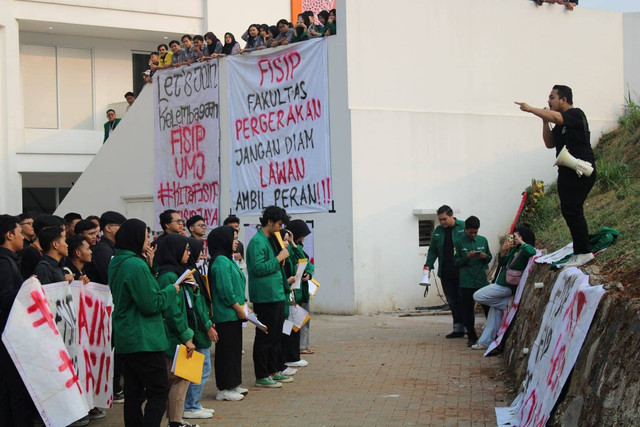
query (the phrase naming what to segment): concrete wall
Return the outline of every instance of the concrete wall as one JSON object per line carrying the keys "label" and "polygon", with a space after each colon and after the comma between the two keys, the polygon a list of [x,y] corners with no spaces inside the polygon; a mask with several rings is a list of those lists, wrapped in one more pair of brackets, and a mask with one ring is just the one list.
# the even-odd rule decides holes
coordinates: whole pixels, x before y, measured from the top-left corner
{"label": "concrete wall", "polygon": [[[520,112],[512,101],[525,101],[535,106],[544,106],[552,86],[559,83],[573,87],[575,105],[582,108],[588,116],[594,144],[601,132],[614,124],[623,102],[622,39],[622,14],[577,8],[572,14],[550,4],[536,9],[535,2],[507,2],[495,0],[483,2],[408,1],[390,11],[388,3],[381,0],[355,0],[346,3],[349,86],[349,107],[351,111],[354,182],[354,255],[357,310],[364,312],[442,303],[435,295],[425,302],[417,285],[427,249],[418,247],[418,218],[411,213],[415,209],[435,209],[444,203],[460,210],[460,220],[475,214],[482,222],[480,233],[488,237],[494,254],[498,248],[498,236],[506,233],[515,215],[522,192],[534,177],[548,182],[555,178],[554,153],[544,148],[541,136],[541,120]],[[376,37],[374,43],[368,30],[382,22],[388,31],[385,37]],[[407,16],[420,17],[419,23],[407,26]],[[563,35],[580,42],[561,42]]]}
{"label": "concrete wall", "polygon": [[623,15],[624,23],[624,65],[625,89],[636,103],[640,102],[640,12],[636,13],[626,13]]}

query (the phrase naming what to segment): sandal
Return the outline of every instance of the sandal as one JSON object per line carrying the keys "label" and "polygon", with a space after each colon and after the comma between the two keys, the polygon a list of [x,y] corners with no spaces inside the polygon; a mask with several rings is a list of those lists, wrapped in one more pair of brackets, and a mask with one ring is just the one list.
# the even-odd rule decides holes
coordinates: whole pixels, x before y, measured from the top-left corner
{"label": "sandal", "polygon": [[301,349],[299,353],[302,354],[314,354],[314,351],[313,350],[309,348],[309,349],[302,350]]}

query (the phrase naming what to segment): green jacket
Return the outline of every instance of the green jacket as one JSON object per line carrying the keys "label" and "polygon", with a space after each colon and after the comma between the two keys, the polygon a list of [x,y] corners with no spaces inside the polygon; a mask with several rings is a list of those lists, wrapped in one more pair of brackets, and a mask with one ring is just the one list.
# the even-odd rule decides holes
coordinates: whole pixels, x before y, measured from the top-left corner
{"label": "green jacket", "polygon": [[[488,285],[486,270],[492,258],[488,242],[485,237],[478,235],[472,240],[465,234],[456,242],[454,256],[454,263],[459,267],[460,279],[459,284],[461,288],[465,288],[478,289]],[[476,257],[468,258],[469,251],[484,252],[487,256],[484,260]]]}
{"label": "green jacket", "polygon": [[237,313],[231,306],[237,303],[241,306],[245,304],[245,288],[246,284],[245,277],[242,271],[235,262],[224,256],[218,256],[211,265],[209,277],[211,278],[210,284],[211,288],[213,304],[213,323],[220,323],[234,321],[238,320]]}
{"label": "green jacket", "polygon": [[280,264],[276,257],[275,250],[261,228],[248,244],[246,254],[246,261],[249,278],[249,296],[252,303],[264,303],[285,301],[285,294],[284,289],[288,286],[283,267]]}
{"label": "green jacket", "polygon": [[114,304],[114,310],[112,318],[114,347],[118,353],[154,352],[167,350],[168,342],[161,313],[174,303],[176,292],[172,286],[161,290],[149,267],[144,260],[133,252],[121,249],[117,249],[109,264],[108,277]]}
{"label": "green jacket", "polygon": [[[165,349],[165,353],[169,358],[173,359],[177,345],[185,343],[194,337],[194,331],[188,326],[187,311],[186,288],[190,285],[182,285],[178,294],[174,293],[175,303],[170,306],[164,311],[165,329],[168,341],[168,345]],[[173,272],[165,272],[159,276],[158,281],[159,286],[164,289],[173,289],[173,285],[178,278],[177,274]]]}
{"label": "green jacket", "polygon": [[[296,248],[290,245],[290,256],[287,260],[289,270],[293,276],[297,272],[298,260],[303,259],[307,259],[309,262],[309,256],[304,252],[303,243],[298,243]],[[301,303],[309,303],[309,290],[308,281],[301,281],[301,289],[295,289],[294,291],[296,302]],[[314,265],[308,262],[304,272],[307,273],[312,277],[314,272]]]}
{"label": "green jacket", "polygon": [[[528,263],[529,258],[537,253],[536,252],[535,248],[529,244],[523,243],[523,244],[508,251],[504,257],[500,256],[498,258],[499,265],[504,267],[501,271],[496,281],[496,284],[510,288],[513,294],[517,288],[517,285],[511,285],[506,283],[506,273],[508,269],[524,271]],[[516,255],[517,255],[517,259],[511,264]]]}
{"label": "green jacket", "polygon": [[186,290],[194,304],[194,310],[190,312],[191,320],[188,319],[189,326],[194,330],[193,342],[196,348],[207,348],[211,347],[212,341],[209,339],[208,332],[213,323],[209,316],[209,310],[204,297],[198,288],[194,291],[191,286],[186,286]]}
{"label": "green jacket", "polygon": [[[444,232],[444,227],[439,225],[434,231],[432,235],[425,265],[429,267],[430,270],[433,270],[436,259],[439,259],[439,264],[437,274],[440,278],[442,274],[442,267],[443,249],[445,233]],[[464,229],[465,225],[464,221],[455,219],[455,225],[453,226],[452,237],[454,250],[457,240],[461,237],[466,235]]]}

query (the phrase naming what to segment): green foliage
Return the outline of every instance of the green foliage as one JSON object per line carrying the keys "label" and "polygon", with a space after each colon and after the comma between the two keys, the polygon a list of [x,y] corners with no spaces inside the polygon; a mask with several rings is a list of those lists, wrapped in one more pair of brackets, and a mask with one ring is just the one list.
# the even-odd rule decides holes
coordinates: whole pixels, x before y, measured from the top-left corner
{"label": "green foliage", "polygon": [[601,192],[607,192],[615,189],[616,194],[619,199],[623,199],[625,198],[629,189],[630,179],[630,167],[624,161],[615,161],[607,159],[602,159],[597,162],[597,177],[596,182]]}

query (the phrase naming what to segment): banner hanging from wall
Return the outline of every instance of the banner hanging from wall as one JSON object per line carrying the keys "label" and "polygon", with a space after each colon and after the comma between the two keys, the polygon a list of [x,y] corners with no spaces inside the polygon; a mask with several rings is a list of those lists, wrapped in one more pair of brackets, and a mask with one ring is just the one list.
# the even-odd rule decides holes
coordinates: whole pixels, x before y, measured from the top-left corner
{"label": "banner hanging from wall", "polygon": [[590,286],[589,277],[575,267],[563,270],[556,280],[540,326],[539,333],[530,351],[526,375],[522,387],[522,391],[515,399],[510,407],[495,408],[498,426],[544,426],[548,422],[550,414],[577,359],[600,301],[605,292],[603,286]]}
{"label": "banner hanging from wall", "polygon": [[284,49],[266,54],[238,55],[228,58],[227,63],[230,129],[231,183],[231,204],[233,213],[247,215],[258,215],[266,206],[275,205],[285,208],[289,213],[327,212],[332,206],[328,93],[327,39],[317,39],[294,44]]}
{"label": "banner hanging from wall", "polygon": [[[172,209],[178,211],[184,220],[196,214],[203,217],[208,228],[218,226],[219,216],[220,169],[219,164],[219,111],[218,64],[217,60],[155,72],[153,81],[154,97],[155,146],[154,209],[156,219],[163,210]],[[155,224],[155,229],[159,229],[159,224]]]}
{"label": "banner hanging from wall", "polygon": [[77,282],[70,284],[65,282],[42,286],[36,278],[31,278],[22,285],[11,310],[2,339],[42,419],[47,426],[65,426],[85,416],[92,407],[112,407],[113,352],[111,348],[111,318],[113,307],[109,286],[91,283],[87,285]]}

